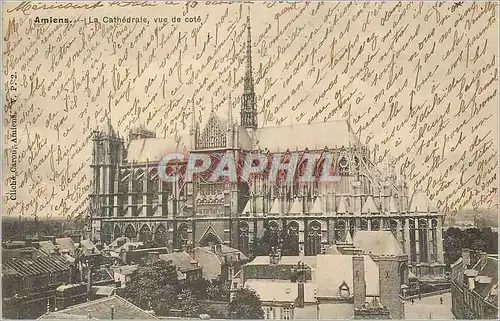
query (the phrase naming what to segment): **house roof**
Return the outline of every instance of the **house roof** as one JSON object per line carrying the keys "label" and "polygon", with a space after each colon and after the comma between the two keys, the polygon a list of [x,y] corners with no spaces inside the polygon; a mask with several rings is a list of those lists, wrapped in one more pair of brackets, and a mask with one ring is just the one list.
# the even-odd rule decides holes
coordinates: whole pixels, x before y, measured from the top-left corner
{"label": "house roof", "polygon": [[[338,296],[340,286],[345,282],[351,291],[352,294],[353,284],[353,255],[317,255],[317,261],[318,259],[316,274],[318,296],[327,297],[333,297]],[[363,255],[364,259],[365,278],[366,286],[366,293],[368,296],[379,295],[379,272],[378,265],[367,255]]]}
{"label": "house roof", "polygon": [[79,304],[59,311],[47,313],[40,317],[39,320],[60,319],[88,319],[90,315],[90,319],[111,319],[111,307],[114,306],[113,317],[115,319],[157,319],[156,317],[138,307],[117,295],[113,295],[113,296]]}
{"label": "house roof", "polygon": [[49,257],[40,257],[33,259],[26,258],[20,259],[12,259],[3,262],[2,266],[2,270],[5,270],[12,274],[14,271],[21,276],[25,276],[44,275],[52,273],[60,272],[64,272],[69,270],[69,266],[64,257],[60,256],[53,256]]}
{"label": "house roof", "polygon": [[384,255],[404,255],[403,251],[400,245],[393,235],[391,231],[357,231],[354,235],[353,241],[353,245],[358,248],[362,249],[365,254]]}
{"label": "house roof", "polygon": [[320,150],[326,147],[330,149],[357,144],[358,140],[346,120],[338,120],[340,121],[322,122],[307,124],[303,124],[285,125],[259,128],[255,131],[254,140],[254,149],[267,149],[273,152],[284,152],[287,150],[292,151],[309,149],[310,150]]}
{"label": "house roof", "polygon": [[[245,286],[254,290],[255,290],[260,297],[261,301],[274,302],[293,302],[297,299],[298,293],[298,284],[289,281],[271,280],[248,280],[245,284]],[[304,294],[305,302],[309,303],[316,302],[315,297],[316,283],[304,283]]]}
{"label": "house roof", "polygon": [[160,259],[168,261],[172,261],[172,264],[177,267],[183,272],[185,272],[195,270],[201,268],[197,265],[197,261],[192,259],[186,252],[173,252],[175,253],[165,254],[160,254],[159,257]]}
{"label": "house roof", "polygon": [[220,263],[224,263],[227,257],[227,261],[232,261],[236,262],[238,261],[249,260],[242,252],[237,249],[235,249],[226,245],[219,245],[214,247],[208,246],[194,248],[196,249],[200,249],[212,254],[218,259]]}
{"label": "house roof", "polygon": [[68,237],[64,237],[66,238],[57,238],[55,239],[55,243],[58,245],[60,250],[68,250],[71,255],[74,253],[75,249],[75,244],[72,238]]}
{"label": "house roof", "polygon": [[[498,306],[498,258],[493,257],[489,256],[487,259],[487,262],[483,269],[478,272],[477,277],[481,279],[484,283],[477,282],[474,290],[478,294],[485,299],[496,306]],[[489,278],[489,282],[485,282],[488,280]]]}
{"label": "house roof", "polygon": [[56,247],[52,241],[39,241],[38,243],[41,251],[42,251],[48,254],[52,254],[56,252]]}
{"label": "house roof", "polygon": [[113,272],[116,273],[124,275],[129,275],[133,273],[138,269],[138,265],[123,265],[125,266],[121,266],[112,268]]}

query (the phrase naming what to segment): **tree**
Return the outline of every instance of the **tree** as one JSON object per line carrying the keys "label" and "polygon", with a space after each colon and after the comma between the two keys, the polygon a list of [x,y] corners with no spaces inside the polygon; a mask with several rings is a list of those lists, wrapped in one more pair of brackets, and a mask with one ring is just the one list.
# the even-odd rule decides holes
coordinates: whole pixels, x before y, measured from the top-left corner
{"label": "tree", "polygon": [[182,285],[177,280],[177,272],[176,267],[172,265],[170,261],[159,260],[152,264],[148,264],[142,265],[132,274],[131,279],[126,285],[125,289],[121,290],[120,295],[143,309],[152,309],[158,315],[168,315],[171,309],[180,309],[185,316],[195,316],[199,309],[198,298],[189,287],[189,284]]}
{"label": "tree", "polygon": [[233,299],[229,304],[229,313],[231,319],[264,319],[264,312],[261,305],[260,298],[254,290],[248,289],[243,288],[238,290],[235,295]]}

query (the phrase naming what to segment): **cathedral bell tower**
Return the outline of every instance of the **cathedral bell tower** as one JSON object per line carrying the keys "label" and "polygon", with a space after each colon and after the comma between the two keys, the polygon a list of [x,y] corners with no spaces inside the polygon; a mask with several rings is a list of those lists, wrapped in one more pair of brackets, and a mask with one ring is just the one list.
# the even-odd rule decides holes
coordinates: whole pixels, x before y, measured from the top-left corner
{"label": "cathedral bell tower", "polygon": [[252,45],[251,41],[251,37],[250,14],[247,17],[247,33],[246,56],[246,64],[244,82],[244,92],[242,96],[241,117],[241,126],[242,126],[248,129],[257,129],[257,111],[256,107],[254,85],[252,71],[252,54],[251,49]]}
{"label": "cathedral bell tower", "polygon": [[92,231],[91,232],[93,239],[99,238],[100,234],[104,239],[109,238],[107,234],[103,233],[99,219],[101,217],[110,217],[117,216],[118,207],[118,203],[117,199],[119,166],[123,160],[124,144],[124,140],[116,133],[112,127],[111,122],[108,117],[106,124],[99,130],[94,130],[92,138],[93,146],[91,167],[93,172],[93,185],[91,197],[90,211]]}

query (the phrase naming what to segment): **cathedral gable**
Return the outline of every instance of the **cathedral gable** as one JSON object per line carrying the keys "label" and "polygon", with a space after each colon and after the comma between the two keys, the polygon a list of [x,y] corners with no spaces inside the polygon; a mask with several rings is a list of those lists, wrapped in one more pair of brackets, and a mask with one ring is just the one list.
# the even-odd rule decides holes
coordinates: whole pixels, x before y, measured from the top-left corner
{"label": "cathedral gable", "polygon": [[226,127],[223,121],[219,117],[212,113],[206,125],[201,134],[198,142],[197,143],[197,148],[221,148],[226,147]]}

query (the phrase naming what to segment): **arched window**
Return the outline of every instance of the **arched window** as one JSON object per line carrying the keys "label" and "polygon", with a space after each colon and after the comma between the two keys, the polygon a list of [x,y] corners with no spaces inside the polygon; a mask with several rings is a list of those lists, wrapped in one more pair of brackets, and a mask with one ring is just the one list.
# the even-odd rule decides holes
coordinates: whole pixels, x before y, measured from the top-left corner
{"label": "arched window", "polygon": [[115,239],[122,236],[121,233],[122,235],[121,227],[120,229],[119,225],[115,225],[114,230],[113,239]]}
{"label": "arched window", "polygon": [[183,223],[179,225],[176,232],[176,248],[180,250],[184,249],[183,248],[187,243],[189,238],[188,235],[188,225],[185,223]]}
{"label": "arched window", "polygon": [[282,255],[285,256],[295,256],[299,255],[299,225],[296,221],[291,221],[287,226],[286,233],[283,238]]}
{"label": "arched window", "polygon": [[322,236],[321,223],[317,221],[313,221],[308,225],[307,234],[307,241],[305,249],[305,255],[308,256],[314,256],[321,253],[321,242]]}
{"label": "arched window", "polygon": [[167,243],[167,230],[163,224],[160,224],[156,229],[154,235],[154,241],[155,245],[160,246],[165,246]]}
{"label": "arched window", "polygon": [[431,239],[432,244],[432,248],[433,248],[431,261],[433,262],[437,262],[438,245],[438,241],[439,242],[441,241],[437,239],[437,236],[438,222],[436,219],[432,219],[432,241]]}
{"label": "arched window", "polygon": [[379,231],[380,229],[380,220],[378,219],[373,219],[371,222],[371,230],[374,231]]}
{"label": "arched window", "polygon": [[147,242],[151,240],[151,231],[150,227],[146,224],[144,224],[141,228],[139,232],[139,242]]}
{"label": "arched window", "polygon": [[428,236],[427,232],[428,226],[427,221],[421,218],[418,222],[419,244],[420,262],[428,262]]}
{"label": "arched window", "polygon": [[338,169],[339,175],[344,176],[349,175],[349,165],[348,161],[346,157],[341,157],[338,163]]}
{"label": "arched window", "polygon": [[247,222],[240,222],[239,225],[239,250],[245,254],[247,255],[249,251],[249,226]]}
{"label": "arched window", "polygon": [[398,229],[398,224],[397,220],[393,219],[390,219],[390,229],[394,236],[395,237],[397,237]]}
{"label": "arched window", "polygon": [[345,242],[346,236],[346,230],[347,232],[346,226],[346,222],[343,220],[339,220],[335,222],[335,239],[337,243],[340,243]]}
{"label": "arched window", "polygon": [[409,226],[410,248],[410,254],[412,264],[417,262],[416,243],[416,238],[415,223],[413,219],[410,219],[408,222]]}
{"label": "arched window", "polygon": [[351,238],[355,237],[354,236],[354,234],[356,230],[356,220],[354,219],[349,219],[349,230]]}
{"label": "arched window", "polygon": [[364,219],[362,219],[361,222],[361,230],[363,231],[367,231],[368,229],[368,220]]}
{"label": "arched window", "polygon": [[125,237],[129,238],[131,241],[136,239],[136,232],[134,228],[130,223],[126,228],[125,231]]}

